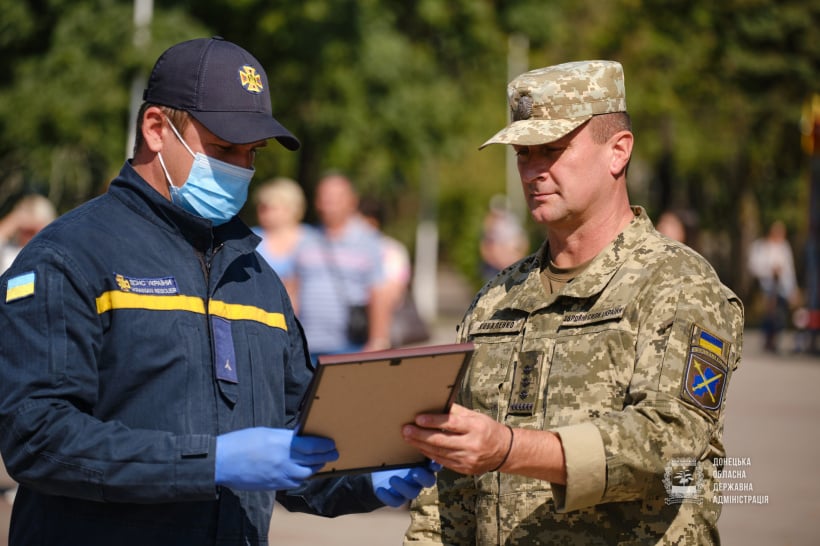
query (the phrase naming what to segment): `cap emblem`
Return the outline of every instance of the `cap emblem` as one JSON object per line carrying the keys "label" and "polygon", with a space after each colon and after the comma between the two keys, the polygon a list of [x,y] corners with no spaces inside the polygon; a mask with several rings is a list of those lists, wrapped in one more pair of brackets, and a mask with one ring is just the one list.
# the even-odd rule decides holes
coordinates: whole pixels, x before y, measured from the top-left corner
{"label": "cap emblem", "polygon": [[532,115],[532,108],[533,104],[532,97],[527,95],[523,96],[519,96],[519,98],[515,108],[512,113],[513,115],[513,121],[528,120]]}
{"label": "cap emblem", "polygon": [[252,93],[258,94],[262,92],[263,88],[262,80],[261,76],[253,66],[244,65],[239,71],[240,80],[243,88]]}

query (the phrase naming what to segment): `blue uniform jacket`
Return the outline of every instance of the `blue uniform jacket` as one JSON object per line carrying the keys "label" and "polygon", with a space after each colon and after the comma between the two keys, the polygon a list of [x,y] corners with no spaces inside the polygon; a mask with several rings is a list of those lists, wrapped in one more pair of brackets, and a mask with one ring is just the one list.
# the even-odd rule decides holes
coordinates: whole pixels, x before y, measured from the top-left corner
{"label": "blue uniform jacket", "polygon": [[[294,428],[300,401],[312,375],[305,339],[280,280],[254,250],[260,240],[237,218],[219,227],[181,210],[155,191],[127,163],[105,194],[60,217],[26,246],[10,270],[0,280],[0,448],[11,475],[21,484],[12,514],[11,544],[154,545],[265,544],[275,496],[274,492],[242,492],[214,486],[216,435],[253,426]],[[383,507],[373,494],[368,476],[313,481],[299,491],[276,496],[288,509],[331,516]]]}

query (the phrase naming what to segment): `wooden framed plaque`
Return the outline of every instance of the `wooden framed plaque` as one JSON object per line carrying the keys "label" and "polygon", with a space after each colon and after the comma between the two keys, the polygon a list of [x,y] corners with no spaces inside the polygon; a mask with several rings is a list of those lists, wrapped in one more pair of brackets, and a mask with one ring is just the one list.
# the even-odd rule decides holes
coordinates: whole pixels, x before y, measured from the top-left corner
{"label": "wooden framed plaque", "polygon": [[473,351],[473,343],[464,343],[323,356],[319,358],[316,372],[303,401],[296,434],[330,437],[336,442],[339,459],[327,464],[313,476],[320,477],[423,465],[428,462],[427,458],[404,441],[401,434],[402,425],[412,422],[418,413],[448,413]]}

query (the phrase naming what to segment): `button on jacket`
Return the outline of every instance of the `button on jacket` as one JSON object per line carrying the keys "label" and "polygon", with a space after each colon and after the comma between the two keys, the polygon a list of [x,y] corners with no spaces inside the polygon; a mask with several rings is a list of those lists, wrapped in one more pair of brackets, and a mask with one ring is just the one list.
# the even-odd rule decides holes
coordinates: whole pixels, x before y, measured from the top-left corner
{"label": "button on jacket", "polygon": [[[293,428],[302,396],[312,375],[303,334],[280,280],[254,250],[260,240],[237,218],[219,227],[183,211],[156,192],[126,163],[107,193],[60,217],[26,246],[13,266],[0,280],[0,449],[10,472],[20,484],[12,517],[11,544],[155,545],[266,544],[274,492],[242,492],[214,486],[216,435],[253,426]],[[369,477],[313,481],[298,494],[279,494],[280,501],[289,508],[328,515],[371,510],[382,505],[371,492]]]}
{"label": "button on jacket", "polygon": [[726,389],[740,360],[744,311],[738,298],[721,283],[711,266],[691,249],[660,235],[642,209],[635,207],[635,219],[586,269],[554,295],[546,293],[541,278],[546,247],[505,271],[481,290],[460,327],[460,339],[474,342],[476,349],[457,400],[464,405],[514,427],[553,431],[561,437],[566,463],[567,485],[496,472],[467,477],[448,470],[439,473],[436,487],[425,491],[412,505],[412,521],[406,544],[514,545],[718,544],[716,522],[721,509],[712,485],[725,453],[722,438]]}

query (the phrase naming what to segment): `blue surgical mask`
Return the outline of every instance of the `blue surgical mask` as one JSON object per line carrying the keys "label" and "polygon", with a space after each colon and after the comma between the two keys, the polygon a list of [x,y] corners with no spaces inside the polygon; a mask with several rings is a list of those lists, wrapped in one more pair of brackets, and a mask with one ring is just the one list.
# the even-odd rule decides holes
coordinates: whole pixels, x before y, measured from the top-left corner
{"label": "blue surgical mask", "polygon": [[174,185],[165,166],[161,153],[159,155],[160,163],[168,182],[172,202],[192,213],[208,220],[217,226],[225,223],[237,214],[246,202],[249,185],[255,171],[227,163],[208,156],[202,153],[194,153],[181,136],[169,119],[169,124],[176,136],[195,159],[185,183],[180,188]]}

